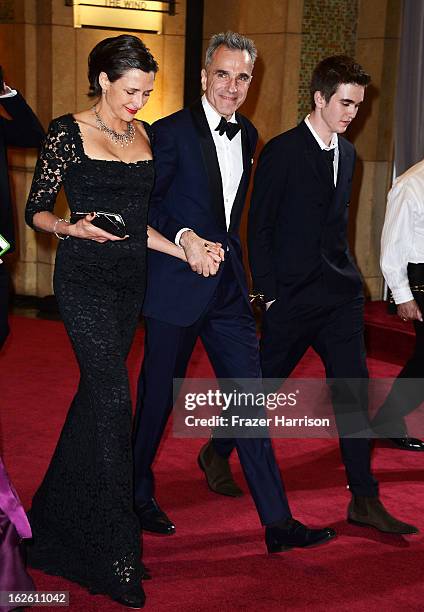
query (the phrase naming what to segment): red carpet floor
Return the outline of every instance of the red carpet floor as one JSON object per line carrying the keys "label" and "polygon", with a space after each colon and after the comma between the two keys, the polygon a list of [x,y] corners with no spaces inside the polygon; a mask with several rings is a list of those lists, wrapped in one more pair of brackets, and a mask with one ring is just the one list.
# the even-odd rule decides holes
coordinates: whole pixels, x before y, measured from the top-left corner
{"label": "red carpet floor", "polygon": [[[349,498],[336,442],[331,440],[276,440],[275,448],[287,487],[294,516],[312,526],[331,525],[339,534],[337,540],[321,548],[269,556],[264,552],[263,533],[249,495],[239,499],[224,498],[209,492],[196,464],[197,452],[203,441],[174,439],[170,432],[162,446],[156,469],[158,486],[157,497],[177,525],[177,535],[168,537],[144,536],[144,560],[153,573],[153,580],[145,583],[147,598],[146,609],[157,611],[310,610],[315,611],[424,610],[424,535],[406,537],[385,535],[371,529],[351,526],[344,519]],[[13,317],[11,338],[0,357],[1,427],[2,453],[13,481],[26,507],[47,466],[77,382],[77,368],[62,323]],[[381,486],[381,497],[391,511],[424,530],[423,456],[379,446],[374,451],[374,467]],[[34,571],[33,576],[38,588],[44,590],[69,590],[72,612],[117,611],[125,609],[102,596],[91,596],[83,589],[69,582]],[[306,355],[296,372],[297,376],[321,376],[322,368],[313,352]],[[200,344],[194,355],[190,372],[191,376],[213,376]],[[129,363],[133,387],[141,359],[142,333],[139,331]],[[369,364],[372,376],[394,376],[400,367],[371,359]],[[233,467],[236,478],[246,490],[238,461],[234,456]]]}

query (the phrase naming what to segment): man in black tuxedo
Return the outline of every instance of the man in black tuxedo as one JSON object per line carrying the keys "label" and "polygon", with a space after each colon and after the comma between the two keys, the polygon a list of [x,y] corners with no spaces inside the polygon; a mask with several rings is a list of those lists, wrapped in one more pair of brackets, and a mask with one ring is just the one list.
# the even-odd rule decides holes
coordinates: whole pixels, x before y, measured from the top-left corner
{"label": "man in black tuxedo", "polygon": [[[9,185],[7,151],[7,147],[39,147],[44,137],[44,130],[34,113],[19,93],[5,85],[1,76],[0,81],[0,103],[11,118],[10,119],[0,116],[0,232],[12,246],[8,252],[14,251],[15,243],[13,220],[13,212]],[[8,318],[9,286],[9,277],[6,265],[0,263],[0,348],[2,347],[9,333]]]}
{"label": "man in black tuxedo", "polygon": [[[264,378],[287,378],[311,345],[324,362],[327,379],[332,379],[333,404],[340,437],[340,448],[352,497],[348,511],[348,520],[363,525],[371,525],[382,531],[393,533],[418,533],[415,527],[399,521],[389,514],[379,500],[377,483],[372,476],[370,466],[370,440],[365,438],[349,437],[349,433],[370,431],[366,406],[366,380],[368,376],[363,331],[363,294],[361,277],[349,251],[346,233],[355,153],[353,145],[340,136],[356,116],[370,78],[351,57],[333,56],[322,61],[314,70],[310,87],[312,111],[297,127],[274,138],[264,147],[258,163],[249,217],[248,241],[250,262],[255,292],[262,294],[265,307],[261,344],[261,364]],[[351,412],[348,417],[344,411],[348,396]]]}
{"label": "man in black tuxedo", "polygon": [[[153,126],[156,179],[150,205],[149,223],[185,249],[190,268],[185,262],[149,251],[147,290],[143,310],[145,318],[145,354],[139,383],[134,441],[136,510],[143,530],[166,534],[173,534],[176,528],[155,501],[152,466],[172,405],[172,378],[183,378],[197,337],[201,338],[218,378],[250,378],[256,380],[260,377],[259,355],[255,323],[249,301],[238,231],[257,140],[257,131],[247,119],[236,112],[247,96],[257,51],[252,41],[239,34],[228,32],[213,36],[206,53],[205,67],[202,71],[203,99],[193,106],[156,122]],[[269,551],[277,552],[296,546],[303,547],[329,540],[335,535],[332,529],[309,529],[292,518],[269,439],[222,439],[214,438],[201,451],[200,462],[211,487],[229,495],[235,494],[227,457],[235,445],[262,523],[266,528],[266,542]],[[223,259],[217,271],[210,250],[215,250]]]}

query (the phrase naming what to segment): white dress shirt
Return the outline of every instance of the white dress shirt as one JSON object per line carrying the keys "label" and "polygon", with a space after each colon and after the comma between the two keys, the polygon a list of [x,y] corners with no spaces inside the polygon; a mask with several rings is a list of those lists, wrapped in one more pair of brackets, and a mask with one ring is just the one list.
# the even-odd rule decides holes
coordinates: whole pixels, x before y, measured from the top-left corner
{"label": "white dress shirt", "polygon": [[[241,134],[241,129],[231,141],[225,133],[221,136],[216,129],[221,121],[221,116],[209,103],[205,95],[202,96],[202,104],[215,146],[221,175],[223,192],[225,215],[227,229],[229,228],[232,209],[234,202],[243,173],[243,164]],[[179,245],[181,234],[191,228],[183,228],[177,234],[175,238],[176,245]],[[236,124],[235,114],[228,120]]]}
{"label": "white dress shirt", "polygon": [[333,170],[334,186],[336,186],[337,182],[339,155],[338,138],[337,133],[333,133],[330,145],[326,145],[324,142],[312,126],[309,119],[310,115],[308,114],[305,119],[305,123],[311,132],[321,149],[322,150],[326,150],[328,151],[334,149]]}
{"label": "white dress shirt", "polygon": [[424,159],[407,171],[396,180],[388,195],[388,200],[381,241],[381,253],[380,264],[385,279],[392,292],[395,303],[400,304],[414,299],[408,280],[407,269],[408,262],[415,263],[424,263]]}
{"label": "white dress shirt", "polygon": [[[209,103],[205,95],[202,98],[202,103],[215,145],[221,174],[223,191],[225,214],[227,229],[229,228],[232,209],[243,172],[243,166],[241,136],[240,130],[233,139],[229,140],[225,133],[221,136],[216,129],[220,122],[221,116]],[[236,124],[235,114],[228,121]]]}

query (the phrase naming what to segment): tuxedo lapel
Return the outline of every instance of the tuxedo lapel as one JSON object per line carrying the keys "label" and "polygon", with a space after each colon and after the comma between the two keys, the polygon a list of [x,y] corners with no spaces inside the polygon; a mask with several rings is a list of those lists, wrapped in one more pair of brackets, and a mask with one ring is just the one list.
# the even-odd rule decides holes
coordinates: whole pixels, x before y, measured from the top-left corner
{"label": "tuxedo lapel", "polygon": [[243,173],[238,188],[232,209],[231,214],[229,230],[231,230],[239,223],[243,209],[247,189],[250,177],[252,164],[251,153],[251,146],[246,128],[240,116],[236,114],[237,121],[241,127],[242,156],[243,160]]}
{"label": "tuxedo lapel", "polygon": [[197,101],[190,109],[191,114],[193,121],[199,140],[203,161],[208,178],[209,187],[209,191],[212,207],[219,224],[222,228],[226,229],[226,225],[224,204],[222,182],[218,159],[214,142],[203,108],[201,101]]}

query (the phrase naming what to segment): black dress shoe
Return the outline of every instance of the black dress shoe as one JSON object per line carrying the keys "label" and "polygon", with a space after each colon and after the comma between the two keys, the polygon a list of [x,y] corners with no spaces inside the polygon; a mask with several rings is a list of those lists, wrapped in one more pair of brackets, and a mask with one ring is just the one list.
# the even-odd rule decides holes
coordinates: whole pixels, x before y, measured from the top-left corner
{"label": "black dress shoe", "polygon": [[137,609],[143,608],[145,604],[146,598],[143,588],[140,586],[132,591],[124,594],[118,597],[112,597],[113,600],[122,605],[128,608]]}
{"label": "black dress shoe", "polygon": [[402,450],[415,451],[424,451],[424,443],[421,439],[406,437],[400,438],[390,438],[391,442],[398,448]]}
{"label": "black dress shoe", "polygon": [[397,519],[387,511],[378,497],[367,497],[353,496],[348,508],[348,522],[361,526],[370,526],[374,527],[380,531],[385,533],[409,535],[420,533],[418,528],[413,525],[404,522]]}
{"label": "black dress shoe", "polygon": [[282,552],[296,547],[305,548],[320,545],[332,539],[336,536],[336,532],[331,528],[311,529],[296,520],[291,518],[277,526],[270,527],[266,527],[265,534],[265,540],[268,552],[273,553]]}
{"label": "black dress shoe", "polygon": [[231,471],[228,458],[223,457],[216,452],[212,440],[209,440],[201,449],[198,456],[198,462],[199,466],[204,473],[209,487],[213,492],[223,495],[234,497],[241,497],[243,492],[234,480]]}
{"label": "black dress shoe", "polygon": [[170,535],[174,534],[176,530],[175,526],[166,514],[160,508],[155,498],[151,498],[151,500],[135,506],[135,511],[139,519],[141,530],[164,535]]}

